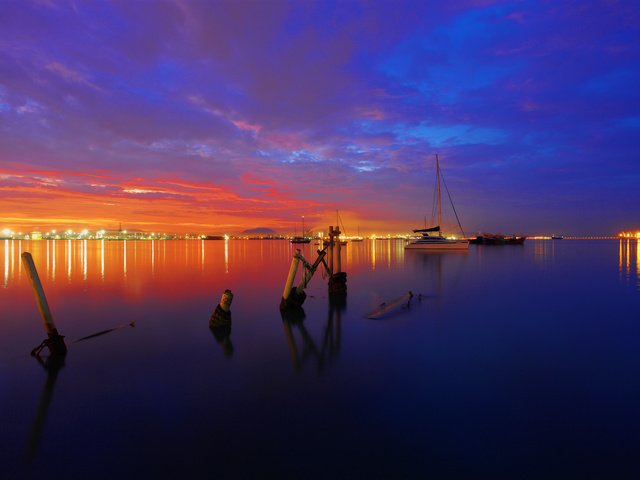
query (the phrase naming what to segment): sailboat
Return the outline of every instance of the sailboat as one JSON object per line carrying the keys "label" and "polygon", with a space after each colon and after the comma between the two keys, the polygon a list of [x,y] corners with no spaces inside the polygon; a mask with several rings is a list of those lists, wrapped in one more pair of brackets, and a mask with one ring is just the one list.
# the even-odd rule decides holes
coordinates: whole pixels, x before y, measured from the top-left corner
{"label": "sailboat", "polygon": [[465,240],[445,238],[441,232],[442,219],[441,196],[441,191],[440,184],[441,178],[438,155],[436,153],[436,171],[437,201],[438,221],[437,226],[428,228],[412,230],[414,233],[422,235],[418,239],[407,244],[404,249],[411,249],[437,251],[467,251],[469,247],[469,242]]}
{"label": "sailboat", "polygon": [[361,242],[363,241],[363,237],[360,236],[360,230],[358,225],[357,233],[357,237],[352,238],[351,241],[354,242]]}
{"label": "sailboat", "polygon": [[294,236],[290,241],[291,243],[298,244],[310,243],[310,238],[305,235],[304,216],[302,216],[302,236]]}

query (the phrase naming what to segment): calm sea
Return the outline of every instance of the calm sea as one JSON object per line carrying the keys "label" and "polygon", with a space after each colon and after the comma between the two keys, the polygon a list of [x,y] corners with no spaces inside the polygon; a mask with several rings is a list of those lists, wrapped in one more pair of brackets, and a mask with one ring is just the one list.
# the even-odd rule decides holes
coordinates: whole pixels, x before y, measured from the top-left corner
{"label": "calm sea", "polygon": [[[326,280],[318,271],[309,286],[304,321],[284,321],[278,308],[293,249],[286,241],[0,241],[0,251],[0,477],[11,478],[640,478],[640,244],[635,241],[527,241],[524,246],[471,246],[467,254],[431,254],[404,250],[402,241],[380,240],[349,244],[343,253],[343,269],[348,272],[348,294],[343,306],[329,301]],[[69,350],[63,364],[41,364],[28,353],[46,337],[19,254],[24,250],[32,253],[60,333],[65,335]],[[227,287],[234,292],[231,334],[214,336],[208,325],[209,317]],[[365,318],[371,310],[412,290],[410,308],[399,307],[378,320]],[[315,244],[303,246],[304,256],[313,261]],[[111,332],[78,342],[82,337],[116,328]]]}

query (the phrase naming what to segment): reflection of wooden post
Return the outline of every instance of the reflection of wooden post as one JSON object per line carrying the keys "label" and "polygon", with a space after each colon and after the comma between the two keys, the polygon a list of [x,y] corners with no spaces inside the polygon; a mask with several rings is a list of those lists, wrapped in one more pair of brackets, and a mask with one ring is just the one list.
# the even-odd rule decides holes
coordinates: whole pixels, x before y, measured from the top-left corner
{"label": "reflection of wooden post", "polygon": [[52,353],[66,354],[66,347],[62,336],[60,336],[54,324],[53,317],[48,305],[41,282],[38,275],[32,256],[29,252],[24,252],[21,256],[31,284],[39,311],[42,317],[44,327],[49,339],[47,345],[50,349]]}
{"label": "reflection of wooden post", "polygon": [[58,373],[64,366],[65,355],[51,355],[45,363],[38,359],[42,364],[47,372],[47,379],[41,395],[35,420],[32,428],[30,437],[27,446],[27,457],[29,461],[33,460],[37,452],[40,441],[45,424],[47,413],[53,396],[53,392]]}
{"label": "reflection of wooden post", "polygon": [[293,365],[294,363],[295,368],[300,368],[300,363],[298,353],[293,334],[290,322],[287,320],[283,320],[283,324],[287,341],[290,351],[292,359]]}

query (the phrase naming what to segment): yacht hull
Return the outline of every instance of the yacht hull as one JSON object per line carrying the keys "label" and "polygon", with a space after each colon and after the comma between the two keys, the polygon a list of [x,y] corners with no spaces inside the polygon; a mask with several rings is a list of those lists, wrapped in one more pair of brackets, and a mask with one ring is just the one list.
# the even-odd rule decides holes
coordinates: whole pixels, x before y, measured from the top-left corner
{"label": "yacht hull", "polygon": [[465,251],[469,249],[469,242],[465,240],[448,240],[450,241],[427,242],[416,241],[410,243],[405,246],[405,249],[418,250],[441,251]]}

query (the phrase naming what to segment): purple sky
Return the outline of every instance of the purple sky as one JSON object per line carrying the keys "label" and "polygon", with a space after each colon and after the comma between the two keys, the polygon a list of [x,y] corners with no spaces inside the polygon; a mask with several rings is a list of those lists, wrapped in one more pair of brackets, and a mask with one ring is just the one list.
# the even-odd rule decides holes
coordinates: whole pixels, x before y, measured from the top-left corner
{"label": "purple sky", "polygon": [[[116,228],[120,221],[131,228],[222,233],[258,226],[289,232],[304,218],[308,227],[326,229],[339,209],[349,233],[359,225],[363,232],[406,232],[431,219],[436,152],[466,232],[606,234],[640,226],[640,4],[636,1],[387,1],[381,2],[179,1],[66,1],[3,1],[0,19],[0,228],[99,227]],[[445,210],[445,226],[456,224],[449,208]]]}

